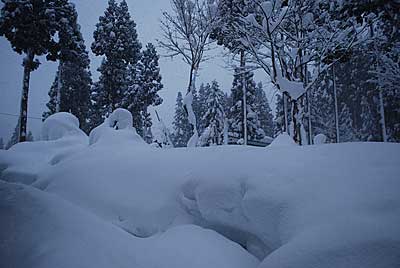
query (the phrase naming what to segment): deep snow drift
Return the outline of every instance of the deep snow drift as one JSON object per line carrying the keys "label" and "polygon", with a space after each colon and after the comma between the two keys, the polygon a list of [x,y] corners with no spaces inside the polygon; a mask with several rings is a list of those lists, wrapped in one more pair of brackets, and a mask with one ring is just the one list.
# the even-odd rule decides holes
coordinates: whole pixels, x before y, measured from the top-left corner
{"label": "deep snow drift", "polygon": [[[7,183],[1,183],[0,215],[2,222],[0,241],[13,241],[0,246],[0,260],[4,256],[12,262],[18,263],[22,256],[28,256],[20,266],[53,267],[68,256],[86,256],[92,267],[292,267],[300,268],[319,267],[385,268],[400,266],[400,144],[350,143],[334,145],[296,146],[284,135],[267,148],[255,148],[240,146],[224,146],[205,148],[157,149],[146,145],[130,127],[116,129],[114,124],[104,124],[95,132],[96,142],[72,148],[66,157],[51,158],[47,150],[37,150],[36,143],[17,145],[21,148],[0,153],[1,180],[20,182],[32,185],[23,187]],[[25,165],[29,168],[31,163],[21,160],[21,151],[30,152],[41,165],[35,169],[30,169],[31,180],[26,180]],[[42,141],[40,148],[53,147],[50,142]],[[58,139],[61,151],[66,137]],[[52,231],[40,238],[49,227]],[[79,267],[78,262],[68,267]],[[33,224],[25,223],[27,217]]]}

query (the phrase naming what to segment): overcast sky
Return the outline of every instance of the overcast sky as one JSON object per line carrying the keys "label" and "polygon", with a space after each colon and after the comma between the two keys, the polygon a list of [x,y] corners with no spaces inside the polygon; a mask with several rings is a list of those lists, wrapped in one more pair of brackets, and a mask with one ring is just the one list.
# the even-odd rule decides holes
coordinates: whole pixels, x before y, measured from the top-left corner
{"label": "overcast sky", "polygon": [[[10,137],[19,117],[11,115],[18,115],[22,84],[22,56],[15,53],[5,38],[0,37],[0,137],[7,141]],[[180,57],[172,59],[168,58],[161,58],[160,65],[164,88],[160,93],[165,102],[156,108],[167,125],[171,124],[173,116],[176,96],[178,91],[184,92],[187,86],[188,76],[188,66],[183,63]],[[42,58],[40,68],[31,74],[31,78],[29,98],[29,109],[28,129],[32,131],[36,139],[40,137],[41,115],[46,110],[47,94],[55,75],[57,63],[53,62],[47,62]],[[170,11],[170,0],[127,0],[132,16],[137,25],[138,35],[143,47],[149,42],[156,44],[156,40],[161,37],[159,23],[163,11]],[[108,0],[71,0],[75,3],[79,16],[79,22],[88,50],[93,40],[92,34],[99,17],[104,11],[107,5]],[[224,91],[229,91],[233,79],[232,73],[227,66],[226,60],[221,56],[203,64],[196,83],[209,82],[216,78]],[[98,77],[97,68],[101,61],[101,57],[97,57],[90,53],[91,61],[91,66],[94,82]],[[267,96],[271,98],[272,94],[268,86],[268,78],[260,71],[256,76],[257,82],[262,81],[266,89]],[[222,50],[216,50],[215,54],[220,55],[224,54]],[[157,49],[161,55],[163,50]]]}

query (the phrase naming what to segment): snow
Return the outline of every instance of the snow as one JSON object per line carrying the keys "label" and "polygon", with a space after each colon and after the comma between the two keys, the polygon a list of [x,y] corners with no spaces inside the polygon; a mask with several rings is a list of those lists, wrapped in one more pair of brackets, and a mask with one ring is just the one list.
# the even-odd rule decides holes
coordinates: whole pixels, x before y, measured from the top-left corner
{"label": "snow", "polygon": [[289,81],[289,80],[285,78],[278,72],[277,75],[277,82],[280,86],[280,90],[282,93],[286,92],[292,99],[296,100],[300,98],[305,92],[305,90],[304,86],[302,82],[293,81]]}
{"label": "snow", "polygon": [[193,109],[192,105],[193,101],[193,92],[191,91],[189,91],[185,96],[183,100],[184,106],[188,115],[188,119],[190,123],[193,127],[194,129],[192,137],[189,140],[186,146],[192,148],[197,146],[198,142],[199,136],[196,125],[196,118]]}
{"label": "snow", "polygon": [[297,145],[291,137],[286,133],[281,133],[283,134],[278,135],[271,143],[269,147],[282,147],[293,146],[297,146]]}
{"label": "snow", "polygon": [[[280,135],[266,148],[239,146],[215,146],[204,148],[175,148],[160,150],[142,143],[131,127],[115,130],[106,119],[92,145],[85,144],[49,165],[51,156],[77,144],[70,142],[67,147],[68,136],[55,141],[43,141],[16,145],[12,150],[0,152],[1,181],[19,177],[6,171],[18,164],[18,170],[30,169],[32,162],[22,158],[21,152],[30,153],[35,165],[42,163],[35,171],[35,180],[24,181],[28,186],[0,182],[0,242],[0,255],[0,259],[6,259],[16,267],[116,267],[286,267],[306,268],[313,267],[391,268],[400,266],[400,197],[399,193],[400,144],[376,143],[323,144],[316,146],[297,146],[287,134]],[[53,143],[52,152],[43,145]]]}
{"label": "snow", "polygon": [[187,225],[176,227],[147,239],[138,238],[133,236],[114,225],[103,221],[91,214],[53,195],[35,189],[31,187],[0,182],[0,202],[2,206],[0,210],[1,219],[0,224],[0,258],[7,267],[53,268],[88,267],[104,268],[115,267],[127,268],[134,267],[185,268],[189,267],[198,268],[210,267],[221,268],[230,268],[255,267],[259,262],[238,245],[228,240],[214,231],[191,225]]}
{"label": "snow", "polygon": [[314,141],[313,139],[315,145],[319,145],[324,144],[326,143],[327,139],[326,135],[322,134],[318,134],[314,137]]}
{"label": "snow", "polygon": [[79,129],[79,122],[77,118],[71,114],[65,113],[58,113],[47,118],[44,122],[42,128],[42,141],[19,143],[13,146],[7,151],[0,151],[0,167],[1,179],[8,181],[25,183],[29,184],[35,182],[39,172],[68,158],[75,153],[87,148],[88,142],[88,137],[83,131]]}
{"label": "snow", "polygon": [[86,137],[86,135],[79,127],[79,120],[73,115],[69,113],[64,112],[60,112],[52,115],[47,118],[43,123],[41,136],[42,140],[46,141],[50,141],[59,139],[68,136],[77,136]]}
{"label": "snow", "polygon": [[128,110],[120,108],[119,108],[114,111],[111,114],[108,118],[107,122],[109,127],[117,129],[126,129],[132,127],[133,123],[133,119],[132,115]]}
{"label": "snow", "polygon": [[133,123],[133,117],[129,111],[121,108],[118,108],[105,119],[104,123],[92,130],[89,136],[89,144],[92,145],[99,143],[112,146],[116,144],[123,144],[129,146],[147,146],[143,139],[137,134],[136,130],[132,127]]}
{"label": "snow", "polygon": [[263,11],[267,18],[271,17],[273,9],[273,3],[272,5],[271,1],[263,1],[261,4],[261,6],[263,10]]}

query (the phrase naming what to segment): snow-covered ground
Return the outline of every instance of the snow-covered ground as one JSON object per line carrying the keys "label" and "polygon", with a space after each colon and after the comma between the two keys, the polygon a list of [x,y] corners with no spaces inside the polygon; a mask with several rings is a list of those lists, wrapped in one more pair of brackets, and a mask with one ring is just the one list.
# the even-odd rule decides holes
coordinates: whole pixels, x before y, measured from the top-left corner
{"label": "snow-covered ground", "polygon": [[[10,151],[0,151],[0,231],[0,253],[1,267],[243,267],[285,267],[308,268],[313,267],[390,268],[400,267],[400,144],[366,143],[351,143],[308,146],[298,146],[283,135],[267,148],[256,148],[240,146],[223,146],[204,148],[158,149],[146,145],[129,125],[111,121],[106,122],[91,134],[90,141],[81,135],[74,124],[58,132],[51,128],[54,135],[44,141],[16,145]],[[121,113],[116,120],[122,121],[127,118]],[[44,129],[44,136],[52,131]]]}

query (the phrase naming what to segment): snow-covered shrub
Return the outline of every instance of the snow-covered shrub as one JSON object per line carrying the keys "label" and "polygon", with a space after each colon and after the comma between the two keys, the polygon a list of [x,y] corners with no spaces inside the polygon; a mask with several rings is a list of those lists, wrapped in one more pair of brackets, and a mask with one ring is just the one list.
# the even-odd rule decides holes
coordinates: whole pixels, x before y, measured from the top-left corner
{"label": "snow-covered shrub", "polygon": [[126,145],[131,144],[132,142],[136,145],[147,145],[143,139],[137,134],[136,130],[133,126],[133,118],[131,113],[127,109],[118,108],[105,119],[104,123],[92,130],[89,135],[89,144],[92,145],[101,142],[109,145],[125,143],[128,142]]}
{"label": "snow-covered shrub", "polygon": [[41,132],[41,136],[42,140],[47,141],[56,140],[62,138],[66,136],[79,136],[86,137],[86,135],[79,127],[79,122],[78,118],[73,115],[69,113],[64,112],[60,112],[50,116],[44,121]]}
{"label": "snow-covered shrub", "polygon": [[47,168],[60,162],[88,146],[88,137],[79,127],[79,120],[73,115],[65,112],[53,114],[44,121],[41,131],[43,140],[39,141],[18,143],[6,151],[0,151],[0,176],[2,180],[30,184],[36,181],[39,173]]}
{"label": "snow-covered shrub", "polygon": [[326,135],[322,134],[319,134],[315,136],[313,140],[314,144],[317,145],[325,144],[327,140],[327,139]]}

